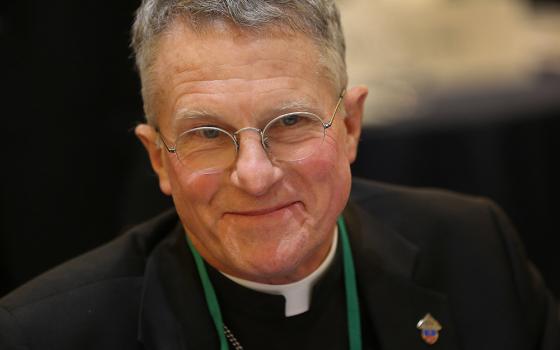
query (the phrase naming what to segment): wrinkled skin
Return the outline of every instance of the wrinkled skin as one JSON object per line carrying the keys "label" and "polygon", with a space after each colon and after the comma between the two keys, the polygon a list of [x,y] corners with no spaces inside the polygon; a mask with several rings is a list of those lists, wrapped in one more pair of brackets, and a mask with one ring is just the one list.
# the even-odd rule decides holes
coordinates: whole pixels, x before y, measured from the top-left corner
{"label": "wrinkled skin", "polygon": [[[289,162],[271,161],[262,147],[258,133],[245,130],[240,136],[240,148],[236,161],[231,167],[219,172],[207,173],[190,171],[163,147],[158,147],[156,130],[145,124],[137,126],[136,133],[146,147],[163,192],[172,196],[179,216],[189,237],[198,251],[209,264],[228,274],[257,282],[274,284],[289,283],[302,279],[316,269],[328,253],[332,240],[336,219],[346,205],[351,183],[350,164],[355,159],[366,92],[366,87],[356,87],[347,91],[343,104],[320,149],[310,157],[301,161]],[[334,110],[339,94],[318,63],[319,53],[312,40],[300,34],[280,35],[272,31],[266,35],[245,32],[225,23],[219,23],[203,33],[196,33],[178,19],[168,32],[160,38],[153,72],[158,89],[157,120],[162,133],[172,143],[179,134],[192,126],[192,121],[177,116],[187,110],[198,115],[205,125],[215,125],[231,130],[249,127],[262,128],[269,120],[285,111],[285,107],[294,101],[303,102],[325,121]]]}

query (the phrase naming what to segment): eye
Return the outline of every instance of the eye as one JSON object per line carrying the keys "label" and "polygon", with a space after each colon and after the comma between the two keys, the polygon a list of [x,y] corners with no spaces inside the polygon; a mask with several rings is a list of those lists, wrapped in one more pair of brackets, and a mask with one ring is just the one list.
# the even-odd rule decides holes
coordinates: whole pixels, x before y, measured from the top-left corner
{"label": "eye", "polygon": [[287,115],[281,118],[281,121],[284,126],[292,126],[296,124],[297,124],[300,119],[300,116],[296,114],[289,114],[291,115]]}
{"label": "eye", "polygon": [[208,139],[212,139],[216,138],[220,136],[220,131],[219,131],[215,129],[206,128],[202,130],[202,132],[203,136]]}

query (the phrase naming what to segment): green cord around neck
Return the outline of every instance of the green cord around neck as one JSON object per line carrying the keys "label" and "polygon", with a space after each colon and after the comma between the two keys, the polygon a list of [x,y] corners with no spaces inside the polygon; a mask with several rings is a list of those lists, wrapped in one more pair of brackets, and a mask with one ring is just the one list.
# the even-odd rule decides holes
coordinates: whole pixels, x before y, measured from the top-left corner
{"label": "green cord around neck", "polygon": [[[337,222],[341,239],[343,259],[343,264],[345,288],[348,329],[349,350],[362,350],[360,311],[355,272],[351,249],[345,223],[343,217],[339,216]],[[198,272],[203,288],[209,311],[211,316],[220,340],[220,350],[228,350],[229,348],[224,332],[224,325],[219,304],[212,284],[209,278],[205,264],[201,256],[196,250],[186,235],[188,245],[193,255]]]}

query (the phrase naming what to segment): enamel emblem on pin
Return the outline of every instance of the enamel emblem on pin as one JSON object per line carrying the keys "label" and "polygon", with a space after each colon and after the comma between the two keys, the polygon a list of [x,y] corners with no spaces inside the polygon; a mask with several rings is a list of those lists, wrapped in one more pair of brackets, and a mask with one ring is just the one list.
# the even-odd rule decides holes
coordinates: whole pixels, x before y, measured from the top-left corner
{"label": "enamel emblem on pin", "polygon": [[417,323],[417,327],[421,332],[421,337],[427,344],[432,345],[436,343],[439,337],[439,332],[442,328],[439,322],[428,313]]}

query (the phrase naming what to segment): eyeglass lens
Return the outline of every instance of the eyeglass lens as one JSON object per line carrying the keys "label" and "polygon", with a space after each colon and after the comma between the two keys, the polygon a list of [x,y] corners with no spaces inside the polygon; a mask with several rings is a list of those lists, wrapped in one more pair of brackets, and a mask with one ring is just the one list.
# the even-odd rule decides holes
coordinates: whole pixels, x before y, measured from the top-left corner
{"label": "eyeglass lens", "polygon": [[[272,120],[263,130],[263,146],[272,160],[287,161],[295,161],[305,159],[318,149],[324,140],[325,128],[320,118],[312,113],[301,112],[283,115]],[[176,153],[182,164],[195,171],[204,170],[219,170],[227,168],[234,162],[237,155],[237,149],[234,137],[223,130],[215,127],[198,127],[190,130],[180,135],[176,141]],[[239,134],[239,138],[244,137]]]}

